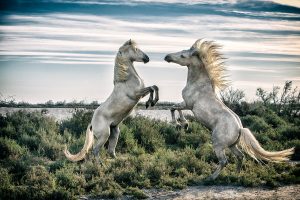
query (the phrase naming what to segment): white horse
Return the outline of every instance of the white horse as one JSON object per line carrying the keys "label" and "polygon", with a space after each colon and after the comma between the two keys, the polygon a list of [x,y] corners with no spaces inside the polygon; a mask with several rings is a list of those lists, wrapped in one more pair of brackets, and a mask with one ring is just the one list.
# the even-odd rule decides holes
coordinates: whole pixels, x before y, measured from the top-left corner
{"label": "white horse", "polygon": [[[133,65],[133,61],[146,63],[149,62],[149,57],[139,49],[134,41],[130,40],[120,47],[115,59],[114,76],[114,87],[113,91],[106,101],[99,106],[95,111],[93,115],[91,124],[88,127],[86,131],[86,138],[85,143],[81,151],[75,155],[72,155],[65,147],[64,153],[67,158],[72,161],[78,161],[84,159],[89,150],[93,146],[94,136],[98,142],[95,142],[93,149],[93,153],[97,160],[99,159],[99,149],[109,140],[108,151],[111,156],[115,158],[115,150],[120,132],[118,126],[120,122],[129,115],[140,99],[150,93],[149,99],[146,103],[146,109],[149,105],[154,106],[159,99],[158,92],[158,87],[154,85],[150,87],[144,87],[143,81],[137,73]],[[153,101],[153,93],[155,90],[155,98]]]}
{"label": "white horse", "polygon": [[240,170],[242,165],[243,155],[239,149],[238,145],[248,154],[256,160],[262,160],[278,162],[288,160],[288,157],[294,153],[294,148],[276,152],[271,152],[264,150],[249,129],[243,127],[240,118],[221,101],[217,96],[215,91],[217,88],[221,89],[227,85],[224,73],[225,69],[222,56],[217,50],[221,47],[212,41],[197,40],[190,49],[166,55],[165,61],[179,64],[179,65],[188,67],[188,72],[187,83],[182,92],[184,102],[173,106],[171,110],[173,123],[177,123],[175,118],[174,111],[178,109],[180,116],[180,122],[186,122],[181,110],[187,109],[192,111],[196,119],[212,130],[212,137],[213,147],[219,161],[216,171],[208,178],[214,180],[218,175],[227,162],[225,150],[228,146],[239,160],[238,165],[238,170]]}

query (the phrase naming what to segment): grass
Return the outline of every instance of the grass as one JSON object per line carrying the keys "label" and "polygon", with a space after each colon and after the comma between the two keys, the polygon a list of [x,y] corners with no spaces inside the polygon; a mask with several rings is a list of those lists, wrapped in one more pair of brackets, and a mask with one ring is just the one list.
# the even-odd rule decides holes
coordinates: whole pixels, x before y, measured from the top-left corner
{"label": "grass", "polygon": [[[117,159],[111,159],[105,150],[100,151],[104,165],[95,164],[90,160],[83,162],[73,163],[66,160],[63,154],[64,144],[68,144],[72,152],[78,151],[84,143],[84,134],[86,127],[91,120],[92,112],[79,110],[71,118],[60,123],[55,122],[53,118],[47,117],[37,112],[31,113],[24,111],[20,111],[0,117],[0,199],[76,199],[80,196],[85,195],[104,198],[118,198],[125,195],[132,198],[141,199],[148,198],[143,189],[159,188],[168,189],[182,189],[192,185],[208,184],[219,185],[234,185],[251,187],[260,186],[275,187],[288,184],[300,184],[300,166],[286,163],[273,163],[259,164],[248,157],[244,162],[243,169],[239,175],[236,170],[236,164],[234,156],[228,152],[229,163],[216,180],[208,182],[204,179],[213,172],[217,164],[217,160],[212,148],[210,131],[189,116],[190,126],[188,131],[177,130],[171,125],[165,122],[142,117],[128,118],[120,125],[121,133],[117,147]],[[260,114],[252,110],[241,117],[243,123],[252,129],[257,138],[266,150],[278,150],[295,146],[298,150],[300,146],[300,135],[299,124],[294,124],[278,116],[269,110]],[[298,153],[293,158],[299,160]]]}

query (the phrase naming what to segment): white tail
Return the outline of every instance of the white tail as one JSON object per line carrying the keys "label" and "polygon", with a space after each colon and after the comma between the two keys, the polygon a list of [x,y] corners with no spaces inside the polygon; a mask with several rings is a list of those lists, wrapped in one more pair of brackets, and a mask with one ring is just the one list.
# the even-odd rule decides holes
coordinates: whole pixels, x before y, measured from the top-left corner
{"label": "white tail", "polygon": [[287,149],[282,151],[271,152],[264,150],[251,132],[248,128],[242,128],[240,137],[239,144],[244,151],[253,158],[258,161],[264,160],[267,161],[277,162],[288,161],[290,156],[295,153],[294,152],[294,148]]}
{"label": "white tail", "polygon": [[89,124],[86,131],[86,137],[84,145],[80,152],[74,155],[69,152],[66,145],[65,148],[64,153],[68,160],[75,162],[84,159],[90,148],[92,147],[94,138],[93,135],[93,133],[91,129],[91,124]]}

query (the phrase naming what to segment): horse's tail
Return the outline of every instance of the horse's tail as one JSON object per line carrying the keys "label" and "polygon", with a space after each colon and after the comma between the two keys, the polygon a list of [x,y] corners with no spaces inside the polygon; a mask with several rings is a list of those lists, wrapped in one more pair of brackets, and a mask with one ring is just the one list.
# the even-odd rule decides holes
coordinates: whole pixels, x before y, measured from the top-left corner
{"label": "horse's tail", "polygon": [[75,162],[84,159],[90,148],[92,147],[94,138],[91,124],[89,124],[86,131],[86,137],[84,145],[80,152],[74,155],[69,152],[66,145],[65,148],[64,153],[68,160]]}
{"label": "horse's tail", "polygon": [[242,128],[240,134],[239,144],[244,151],[253,158],[258,161],[264,160],[266,161],[277,162],[288,161],[290,156],[295,153],[294,152],[294,148],[287,149],[285,150],[272,152],[264,150],[251,132],[248,128]]}

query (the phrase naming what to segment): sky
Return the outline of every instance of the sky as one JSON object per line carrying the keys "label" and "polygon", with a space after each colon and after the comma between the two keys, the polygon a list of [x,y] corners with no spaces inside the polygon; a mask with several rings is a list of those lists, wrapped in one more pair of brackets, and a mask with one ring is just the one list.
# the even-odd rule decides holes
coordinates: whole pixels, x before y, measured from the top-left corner
{"label": "sky", "polygon": [[156,84],[160,89],[160,101],[182,102],[181,92],[185,85],[187,74],[187,68],[171,63],[167,63],[163,59],[166,54],[187,49],[199,38],[215,41],[223,47],[221,51],[227,59],[226,64],[232,87],[243,90],[246,95],[246,100],[255,100],[255,92],[258,87],[269,90],[274,86],[282,86],[287,79],[293,81],[293,85],[300,87],[300,0],[287,1],[281,0],[218,0],[214,1],[204,0],[165,0],[120,1],[81,0],[77,1],[73,0],[12,0],[0,3],[0,96],[5,97],[12,96],[17,101],[23,101],[31,103],[41,103],[49,100],[58,101],[94,101],[103,102],[111,94],[113,87],[113,80],[114,58],[118,48],[126,41],[133,38],[138,44],[139,48],[151,58],[148,64],[135,63],[136,70],[143,79],[147,87]]}

